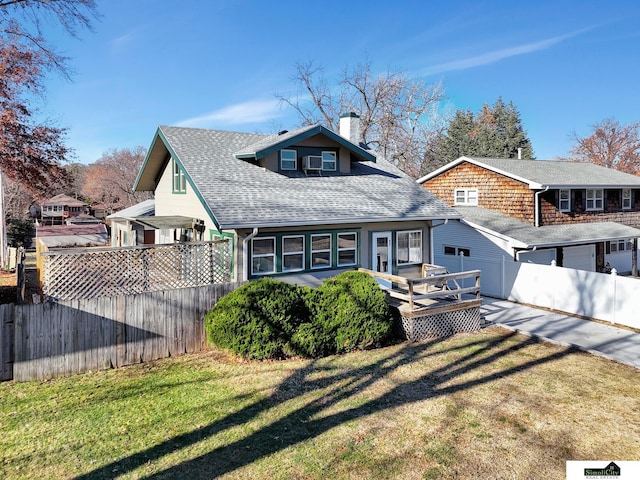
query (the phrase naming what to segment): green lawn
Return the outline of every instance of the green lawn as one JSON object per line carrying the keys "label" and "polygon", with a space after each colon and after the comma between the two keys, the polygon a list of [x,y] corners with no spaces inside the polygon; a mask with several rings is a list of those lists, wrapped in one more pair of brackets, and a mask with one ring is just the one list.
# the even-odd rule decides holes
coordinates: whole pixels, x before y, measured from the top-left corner
{"label": "green lawn", "polygon": [[42,383],[0,383],[0,479],[125,478],[192,479],[227,478],[267,479],[478,478],[565,478],[565,460],[640,460],[640,371],[597,357],[544,343],[493,327],[479,333],[459,335],[443,341],[399,344],[386,348],[311,361],[245,362],[215,351],[116,370],[86,374]]}

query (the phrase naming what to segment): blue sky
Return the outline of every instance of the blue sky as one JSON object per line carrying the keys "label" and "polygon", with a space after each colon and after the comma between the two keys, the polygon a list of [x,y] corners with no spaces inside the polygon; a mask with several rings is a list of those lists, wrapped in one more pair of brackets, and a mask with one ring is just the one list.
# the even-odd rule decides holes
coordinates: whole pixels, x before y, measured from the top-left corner
{"label": "blue sky", "polygon": [[444,109],[470,109],[477,113],[483,103],[493,104],[499,96],[516,104],[538,159],[550,159],[566,155],[572,144],[570,134],[588,135],[592,124],[610,116],[623,123],[640,120],[640,1],[426,1],[326,0],[322,2],[245,0],[101,0],[98,7],[103,18],[95,23],[94,32],[82,31],[78,40],[52,29],[47,35],[61,53],[71,58],[72,82],[52,73],[46,80],[46,94],[42,112],[69,130],[68,143],[76,152],[78,161],[91,164],[110,148],[148,147],[158,125],[177,125],[265,133],[298,126],[295,114],[278,104],[274,94],[294,94],[298,91],[292,80],[295,63],[309,60],[324,67],[328,80],[336,79],[344,68],[369,60],[375,72],[400,71],[429,85],[441,81],[447,97]]}

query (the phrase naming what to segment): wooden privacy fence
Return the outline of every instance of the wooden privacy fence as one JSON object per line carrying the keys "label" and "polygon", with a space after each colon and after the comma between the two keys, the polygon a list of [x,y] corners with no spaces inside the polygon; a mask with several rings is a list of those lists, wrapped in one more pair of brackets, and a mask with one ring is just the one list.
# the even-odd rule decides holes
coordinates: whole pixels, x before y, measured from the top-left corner
{"label": "wooden privacy fence", "polygon": [[38,257],[42,290],[46,299],[55,301],[82,298],[93,298],[101,296],[117,296],[198,286],[228,282],[232,280],[232,254],[229,239],[212,241],[125,247],[79,249],[62,249],[53,251],[41,250]]}
{"label": "wooden privacy fence", "polygon": [[[158,292],[150,292],[134,295],[20,305],[0,305],[0,328],[3,328],[0,355],[3,360],[3,380],[42,380],[58,376],[119,367],[202,350],[206,343],[204,317],[221,297],[237,288],[243,283],[227,283]],[[7,341],[4,334],[10,334],[12,341]]]}

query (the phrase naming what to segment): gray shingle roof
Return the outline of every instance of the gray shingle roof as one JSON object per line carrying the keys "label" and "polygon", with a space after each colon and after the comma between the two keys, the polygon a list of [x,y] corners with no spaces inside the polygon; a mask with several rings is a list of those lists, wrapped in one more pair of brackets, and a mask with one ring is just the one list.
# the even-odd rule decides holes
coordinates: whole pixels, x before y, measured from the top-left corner
{"label": "gray shingle roof", "polygon": [[129,217],[134,217],[149,216],[155,213],[155,199],[148,199],[129,207],[107,216],[108,219],[116,218]]}
{"label": "gray shingle roof", "polygon": [[585,187],[589,186],[598,187],[633,187],[640,188],[640,177],[590,163],[583,163],[560,161],[504,159],[472,157],[466,157],[476,162],[507,174],[513,177],[518,177],[530,183],[536,183],[542,186],[559,187]]}
{"label": "gray shingle roof", "polygon": [[271,141],[266,135],[163,126],[159,130],[189,177],[195,184],[202,199],[209,207],[222,229],[276,226],[338,224],[408,220],[459,218],[459,214],[444,202],[426,190],[390,163],[383,160],[353,162],[350,174],[326,173],[306,177],[303,172],[277,173],[236,157],[235,153],[254,149],[245,147]]}
{"label": "gray shingle roof", "polygon": [[480,207],[455,207],[463,216],[463,220],[473,226],[478,226],[498,234],[515,240],[521,243],[522,248],[544,247],[588,243],[599,241],[613,240],[640,237],[640,229],[613,222],[587,223],[577,223],[536,227],[491,210]]}

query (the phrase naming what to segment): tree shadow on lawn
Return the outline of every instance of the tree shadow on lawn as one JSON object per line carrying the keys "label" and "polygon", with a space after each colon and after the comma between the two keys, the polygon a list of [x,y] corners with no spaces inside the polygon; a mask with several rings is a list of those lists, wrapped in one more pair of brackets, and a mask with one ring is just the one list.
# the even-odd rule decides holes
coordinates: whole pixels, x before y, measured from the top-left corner
{"label": "tree shadow on lawn", "polygon": [[[501,370],[491,369],[481,377],[450,384],[453,380],[475,371],[538,342],[535,338],[529,337],[510,345],[517,333],[510,332],[496,338],[474,340],[445,350],[431,349],[439,340],[421,343],[407,343],[405,347],[376,362],[356,369],[340,370],[334,375],[313,378],[321,369],[316,361],[312,361],[283,381],[269,397],[202,428],[177,436],[148,449],[110,463],[76,478],[80,480],[119,476],[172,453],[196,444],[223,431],[245,424],[268,410],[302,394],[330,388],[329,392],[257,431],[241,439],[147,477],[152,479],[161,478],[208,479],[226,474],[286,448],[314,438],[335,427],[380,411],[452,394],[527,370],[539,365],[555,361],[575,351],[571,346],[556,353]],[[417,379],[398,384],[385,394],[338,413],[329,413],[333,406],[390,375],[397,370],[428,358],[471,348],[470,352],[463,355],[455,361],[430,371]]]}

